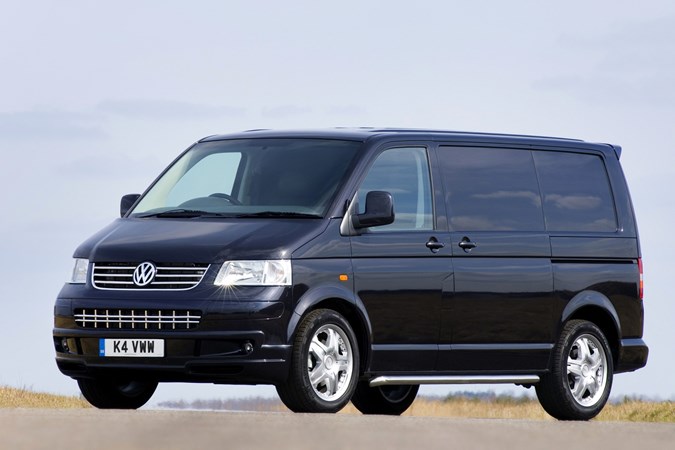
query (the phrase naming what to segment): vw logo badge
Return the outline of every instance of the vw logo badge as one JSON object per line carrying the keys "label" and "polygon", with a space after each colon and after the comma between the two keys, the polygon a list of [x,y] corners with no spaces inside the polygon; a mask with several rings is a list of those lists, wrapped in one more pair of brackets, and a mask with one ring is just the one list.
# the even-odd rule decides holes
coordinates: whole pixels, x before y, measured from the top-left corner
{"label": "vw logo badge", "polygon": [[136,267],[133,273],[133,280],[134,284],[140,287],[143,287],[149,284],[154,280],[156,273],[156,268],[154,264],[150,262],[143,262]]}

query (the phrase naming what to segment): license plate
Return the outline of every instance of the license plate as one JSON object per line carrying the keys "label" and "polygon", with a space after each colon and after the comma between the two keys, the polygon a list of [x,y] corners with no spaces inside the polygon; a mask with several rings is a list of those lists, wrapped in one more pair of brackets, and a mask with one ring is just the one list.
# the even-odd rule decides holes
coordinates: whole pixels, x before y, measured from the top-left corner
{"label": "license plate", "polygon": [[99,339],[99,356],[106,357],[164,357],[164,339]]}

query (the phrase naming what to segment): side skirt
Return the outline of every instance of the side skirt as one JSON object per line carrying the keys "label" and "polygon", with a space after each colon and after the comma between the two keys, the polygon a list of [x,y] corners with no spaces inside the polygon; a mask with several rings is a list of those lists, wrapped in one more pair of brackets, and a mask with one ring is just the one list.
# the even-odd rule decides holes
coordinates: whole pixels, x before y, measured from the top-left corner
{"label": "side skirt", "polygon": [[371,387],[390,385],[408,385],[431,384],[525,384],[527,385],[539,383],[540,379],[539,375],[496,375],[494,376],[381,376],[371,379],[369,383]]}

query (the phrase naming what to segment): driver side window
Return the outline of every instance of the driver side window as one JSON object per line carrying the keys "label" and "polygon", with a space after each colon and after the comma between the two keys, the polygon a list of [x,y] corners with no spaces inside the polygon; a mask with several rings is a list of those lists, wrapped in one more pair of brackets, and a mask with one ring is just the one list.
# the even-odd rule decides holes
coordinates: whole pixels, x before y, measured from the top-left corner
{"label": "driver side window", "polygon": [[370,228],[372,232],[389,231],[433,230],[433,212],[428,159],[426,148],[395,148],[387,150],[380,154],[370,169],[358,192],[359,213],[365,212],[365,201],[367,193],[371,191],[386,191],[392,194],[394,207],[395,220],[392,224]]}
{"label": "driver side window", "polygon": [[206,156],[189,168],[168,194],[166,204],[177,206],[188,200],[201,197],[207,197],[215,193],[231,194],[235,178],[241,158],[241,153],[232,152],[228,153],[214,153]]}

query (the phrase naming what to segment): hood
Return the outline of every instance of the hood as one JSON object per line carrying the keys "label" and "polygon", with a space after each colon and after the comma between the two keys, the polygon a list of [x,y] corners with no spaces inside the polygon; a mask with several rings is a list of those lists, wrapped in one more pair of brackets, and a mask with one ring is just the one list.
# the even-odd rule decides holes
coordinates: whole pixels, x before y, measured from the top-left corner
{"label": "hood", "polygon": [[277,259],[290,258],[293,251],[320,234],[325,228],[329,221],[320,219],[270,219],[266,218],[246,219],[180,219],[170,218],[134,219],[127,218],[116,220],[83,243],[75,252],[74,257],[100,262],[138,262],[148,260],[156,262],[176,262],[217,263],[233,259]]}

